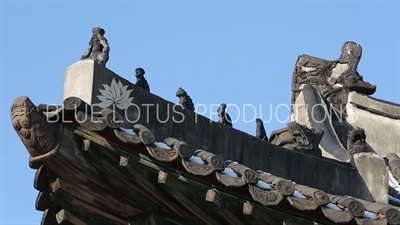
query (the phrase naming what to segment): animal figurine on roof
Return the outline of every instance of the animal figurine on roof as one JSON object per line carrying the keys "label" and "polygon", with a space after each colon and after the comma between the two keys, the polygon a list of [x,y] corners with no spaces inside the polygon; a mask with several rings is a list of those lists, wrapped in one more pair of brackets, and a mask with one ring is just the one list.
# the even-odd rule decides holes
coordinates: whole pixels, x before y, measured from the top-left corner
{"label": "animal figurine on roof", "polygon": [[80,60],[91,59],[98,63],[99,64],[105,66],[109,58],[109,54],[110,48],[107,39],[104,37],[105,31],[103,28],[99,27],[93,27],[92,30],[92,36],[88,47],[86,51],[80,58]]}
{"label": "animal figurine on roof", "polygon": [[219,118],[219,122],[227,126],[232,127],[233,127],[232,125],[232,121],[229,115],[226,111],[227,105],[225,103],[221,103],[223,104],[220,104],[220,106],[217,111]]}
{"label": "animal figurine on roof", "polygon": [[256,120],[256,137],[266,141],[268,141],[268,137],[267,137],[265,129],[263,123],[262,119],[258,118]]}
{"label": "animal figurine on roof", "polygon": [[179,104],[183,106],[185,108],[189,110],[194,111],[195,109],[194,105],[192,100],[185,90],[180,87],[177,91],[176,94],[176,95],[179,99]]}
{"label": "animal figurine on roof", "polygon": [[146,71],[142,68],[136,68],[135,71],[135,76],[137,79],[135,85],[140,87],[149,92],[150,92],[150,88],[148,83],[144,76],[145,72]]}

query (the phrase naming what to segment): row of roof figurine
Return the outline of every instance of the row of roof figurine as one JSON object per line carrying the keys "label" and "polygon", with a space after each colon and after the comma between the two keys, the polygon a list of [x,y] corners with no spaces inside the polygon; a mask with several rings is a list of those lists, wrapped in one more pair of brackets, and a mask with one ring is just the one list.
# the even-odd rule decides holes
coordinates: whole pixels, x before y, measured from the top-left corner
{"label": "row of roof figurine", "polygon": [[[89,42],[89,45],[87,49],[80,59],[82,60],[87,59],[91,59],[95,61],[99,64],[105,66],[109,58],[109,54],[110,48],[107,40],[104,36],[105,30],[98,26],[92,28],[92,36]],[[185,108],[194,112],[195,108],[192,100],[185,90],[180,87],[176,93],[176,96],[180,99],[179,104]],[[135,85],[142,88],[150,93],[150,88],[148,83],[144,76],[145,72],[144,68],[135,68],[135,76],[137,80]],[[232,121],[229,115],[226,111],[227,105],[223,102],[217,110],[219,118],[219,122],[227,126],[232,127]],[[268,140],[263,123],[263,122],[259,117],[256,120],[257,125],[256,130],[256,137],[264,140]]]}

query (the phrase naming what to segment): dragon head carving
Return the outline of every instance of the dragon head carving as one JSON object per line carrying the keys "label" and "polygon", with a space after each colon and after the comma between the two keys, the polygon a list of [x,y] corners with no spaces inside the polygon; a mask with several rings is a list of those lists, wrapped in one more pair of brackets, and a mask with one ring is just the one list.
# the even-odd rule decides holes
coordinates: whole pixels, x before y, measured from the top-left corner
{"label": "dragon head carving", "polygon": [[29,98],[25,96],[21,96],[14,100],[11,106],[11,116],[12,124],[19,137],[26,147],[28,151],[32,157],[40,155],[48,152],[55,148],[56,144],[55,136],[56,134],[56,126],[53,124],[49,124],[46,119],[47,118],[43,113],[38,111],[36,107]]}
{"label": "dragon head carving", "polygon": [[362,152],[365,152],[366,150],[366,135],[364,129],[359,127],[356,127],[356,128],[349,132],[348,134],[347,149],[351,155]]}

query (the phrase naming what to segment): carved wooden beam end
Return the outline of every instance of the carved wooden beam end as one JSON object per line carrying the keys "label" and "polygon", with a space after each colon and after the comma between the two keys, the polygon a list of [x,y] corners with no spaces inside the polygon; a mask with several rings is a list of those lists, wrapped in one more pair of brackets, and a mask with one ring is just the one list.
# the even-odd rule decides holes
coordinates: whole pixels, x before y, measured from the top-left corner
{"label": "carved wooden beam end", "polygon": [[267,183],[273,187],[273,189],[276,189],[281,195],[286,196],[290,196],[294,194],[295,188],[294,184],[290,181],[264,172],[262,171],[257,171],[258,174],[261,180]]}
{"label": "carved wooden beam end", "polygon": [[139,135],[141,142],[145,145],[150,145],[154,143],[155,141],[155,137],[153,133],[146,127],[143,125],[139,124],[135,124],[133,128],[138,135]]}
{"label": "carved wooden beam end", "polygon": [[126,167],[127,166],[129,162],[129,157],[130,159],[129,155],[125,155],[127,156],[120,156],[119,166],[121,166]]}
{"label": "carved wooden beam end", "polygon": [[209,189],[206,194],[206,198],[205,200],[214,204],[218,209],[223,210],[225,209],[225,206],[222,200],[222,196],[215,190],[213,189]]}
{"label": "carved wooden beam end", "polygon": [[58,152],[59,146],[59,138],[61,130],[60,124],[56,123],[49,123],[46,116],[41,112],[37,110],[37,108],[28,97],[24,96],[15,99],[11,106],[11,117],[12,125],[31,156],[30,161],[30,168],[38,168],[41,164],[39,161],[50,157]]}
{"label": "carved wooden beam end", "polygon": [[326,217],[332,221],[336,223],[341,223],[350,222],[354,217],[350,211],[349,210],[341,211],[334,210],[326,207],[321,207],[321,210]]}
{"label": "carved wooden beam end", "polygon": [[260,210],[257,206],[252,204],[248,202],[244,202],[243,205],[243,214],[249,223],[253,225],[267,224],[270,225],[278,225],[278,223],[270,218],[269,216]]}
{"label": "carved wooden beam end", "polygon": [[56,214],[56,219],[58,224],[68,225],[73,224],[86,225],[86,223],[82,221],[82,220],[78,218],[73,214],[63,209],[64,210],[62,210]]}

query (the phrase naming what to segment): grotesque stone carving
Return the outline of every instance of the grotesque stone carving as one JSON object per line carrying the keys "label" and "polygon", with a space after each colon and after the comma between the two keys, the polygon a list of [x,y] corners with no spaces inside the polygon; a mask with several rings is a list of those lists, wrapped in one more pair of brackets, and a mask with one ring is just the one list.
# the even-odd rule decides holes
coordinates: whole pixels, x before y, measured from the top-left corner
{"label": "grotesque stone carving", "polygon": [[351,155],[356,154],[362,152],[366,152],[366,144],[365,139],[366,141],[366,135],[364,129],[357,127],[356,128],[349,132],[348,135],[347,145],[347,149]]}
{"label": "grotesque stone carving", "polygon": [[194,105],[192,100],[185,90],[180,87],[177,91],[176,94],[176,95],[179,99],[179,104],[183,106],[185,108],[189,110],[194,111],[195,109]]}
{"label": "grotesque stone carving", "polygon": [[34,157],[42,155],[47,153],[58,147],[57,146],[57,140],[56,140],[58,131],[57,126],[53,123],[48,123],[45,116],[43,112],[39,112],[36,107],[28,97],[22,96],[14,100],[11,107],[11,114],[12,124],[19,137],[26,147],[31,156]]}
{"label": "grotesque stone carving", "polygon": [[109,58],[109,52],[110,50],[108,42],[106,38],[104,37],[105,31],[103,28],[97,27],[93,27],[92,30],[92,36],[90,42],[89,41],[89,46],[85,53],[81,56],[80,60],[88,59],[92,59],[97,62],[97,63],[102,65],[105,66]]}
{"label": "grotesque stone carving", "polygon": [[225,103],[221,103],[223,104],[220,104],[220,106],[217,111],[219,118],[219,122],[227,126],[232,127],[232,121],[229,115],[226,111],[227,105]]}
{"label": "grotesque stone carving", "polygon": [[296,122],[290,122],[286,128],[271,132],[270,143],[277,145],[293,150],[298,151],[319,157],[323,157],[321,151],[319,148],[319,144],[324,134],[323,130],[310,129],[307,127]]}
{"label": "grotesque stone carving", "polygon": [[268,139],[263,123],[262,119],[258,118],[256,120],[256,137],[261,139],[264,140],[268,141]]}
{"label": "grotesque stone carving", "polygon": [[142,68],[136,68],[135,71],[135,76],[137,79],[135,85],[140,87],[149,92],[150,92],[150,88],[148,83],[144,76],[145,72],[146,71]]}
{"label": "grotesque stone carving", "polygon": [[321,140],[324,133],[323,130],[319,130],[311,129],[303,125],[301,125],[296,122],[290,122],[288,125],[290,135],[291,135],[295,144],[294,145],[294,149],[300,151],[306,151],[319,150],[318,146]]}
{"label": "grotesque stone carving", "polygon": [[340,56],[338,60],[327,60],[307,55],[301,55],[297,60],[292,79],[292,103],[295,103],[295,101],[304,84],[311,84],[331,103],[340,111],[345,108],[343,106],[347,103],[342,99],[347,99],[347,95],[349,91],[357,91],[369,95],[373,94],[376,90],[376,86],[363,81],[363,77],[357,72],[357,67],[362,55],[362,49],[360,45],[352,41],[348,41],[343,44]]}

